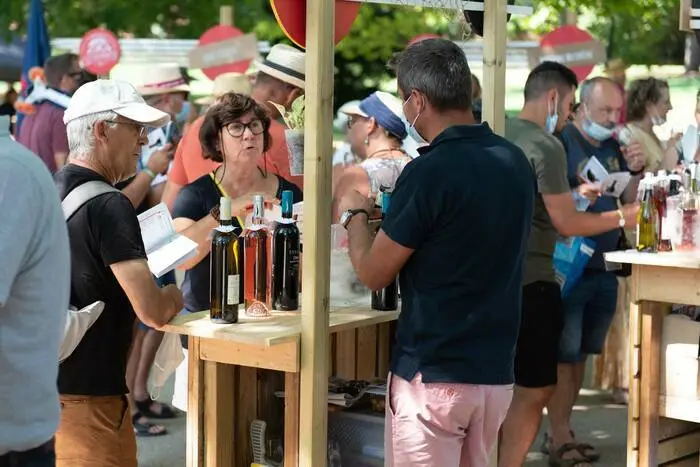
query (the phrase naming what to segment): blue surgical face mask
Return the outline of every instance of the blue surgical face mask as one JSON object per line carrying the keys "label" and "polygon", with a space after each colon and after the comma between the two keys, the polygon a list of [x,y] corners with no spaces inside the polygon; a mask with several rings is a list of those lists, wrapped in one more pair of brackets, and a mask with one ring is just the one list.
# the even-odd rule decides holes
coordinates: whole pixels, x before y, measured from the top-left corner
{"label": "blue surgical face mask", "polygon": [[558,108],[558,95],[555,100],[553,109],[548,107],[548,114],[545,121],[545,131],[549,134],[553,134],[557,127],[559,117]]}
{"label": "blue surgical face mask", "polygon": [[614,128],[608,128],[596,122],[591,119],[587,112],[583,124],[583,128],[584,132],[597,141],[602,142],[607,140],[613,137],[614,132]]}
{"label": "blue surgical face mask", "polygon": [[[425,145],[429,144],[419,133],[415,127],[415,124],[421,114],[419,113],[413,120],[413,122],[408,125],[407,131],[409,136],[415,140],[418,145]],[[405,116],[405,105],[409,102],[412,97],[412,95],[403,103],[404,111]]]}
{"label": "blue surgical face mask", "polygon": [[181,111],[176,115],[176,121],[179,123],[185,123],[189,115],[191,107],[191,105],[189,101],[184,101],[182,107]]}

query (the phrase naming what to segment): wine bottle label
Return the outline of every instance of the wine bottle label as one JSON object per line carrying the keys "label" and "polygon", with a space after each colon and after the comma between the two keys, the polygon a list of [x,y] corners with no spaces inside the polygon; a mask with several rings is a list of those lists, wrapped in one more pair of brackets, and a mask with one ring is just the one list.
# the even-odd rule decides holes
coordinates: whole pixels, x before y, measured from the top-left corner
{"label": "wine bottle label", "polygon": [[227,305],[234,305],[239,304],[239,297],[240,279],[239,275],[229,275],[227,282]]}

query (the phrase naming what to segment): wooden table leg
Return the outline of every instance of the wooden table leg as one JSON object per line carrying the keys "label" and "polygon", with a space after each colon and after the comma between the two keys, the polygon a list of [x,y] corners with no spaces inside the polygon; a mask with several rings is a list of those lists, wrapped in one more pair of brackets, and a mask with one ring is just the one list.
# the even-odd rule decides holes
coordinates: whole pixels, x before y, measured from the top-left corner
{"label": "wooden table leg", "polygon": [[638,305],[632,301],[629,308],[629,368],[630,368],[628,385],[629,391],[628,418],[627,457],[627,467],[639,467],[639,411],[640,407],[641,343],[641,318]]}
{"label": "wooden table leg", "polygon": [[203,431],[204,391],[204,378],[203,374],[204,370],[203,362],[200,358],[199,347],[200,339],[197,337],[189,336],[188,341],[188,402],[186,424],[186,463],[187,467],[204,467],[204,435]]}
{"label": "wooden table leg", "polygon": [[660,391],[660,353],[661,335],[665,306],[661,303],[643,301],[639,302],[639,313],[641,317],[641,369],[639,381],[639,467],[653,467],[657,465],[659,403]]}
{"label": "wooden table leg", "polygon": [[285,390],[284,453],[284,467],[297,467],[299,459],[299,419],[300,377],[299,373],[285,372]]}
{"label": "wooden table leg", "polygon": [[234,459],[234,449],[245,449],[245,446],[238,446],[239,439],[235,439],[235,422],[236,418],[235,407],[235,373],[236,367],[232,365],[206,361],[204,367],[205,394],[204,398],[205,414],[204,427],[206,462],[206,467],[229,467],[236,466]]}

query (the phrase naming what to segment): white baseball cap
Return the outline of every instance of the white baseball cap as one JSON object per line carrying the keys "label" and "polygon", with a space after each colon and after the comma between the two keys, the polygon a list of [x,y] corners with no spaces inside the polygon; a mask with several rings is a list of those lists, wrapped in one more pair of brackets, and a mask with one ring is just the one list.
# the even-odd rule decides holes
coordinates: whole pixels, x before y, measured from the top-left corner
{"label": "white baseball cap", "polygon": [[124,117],[147,126],[160,127],[170,121],[170,115],[147,104],[134,87],[128,82],[117,80],[105,80],[101,79],[82,85],[72,96],[68,106],[64,113],[63,120],[66,124],[75,119],[101,112],[112,111]]}

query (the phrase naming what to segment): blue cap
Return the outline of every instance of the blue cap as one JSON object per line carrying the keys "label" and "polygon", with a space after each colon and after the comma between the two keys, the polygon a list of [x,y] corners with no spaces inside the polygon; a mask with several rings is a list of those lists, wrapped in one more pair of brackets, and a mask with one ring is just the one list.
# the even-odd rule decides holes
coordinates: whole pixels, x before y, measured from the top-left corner
{"label": "blue cap", "polygon": [[[377,124],[401,140],[404,140],[407,136],[407,131],[403,116],[402,105],[401,101],[393,95],[382,91],[378,91],[369,95],[368,97],[361,101],[358,107],[361,112],[361,116],[370,118],[374,118]],[[347,113],[353,113],[349,109]]]}

